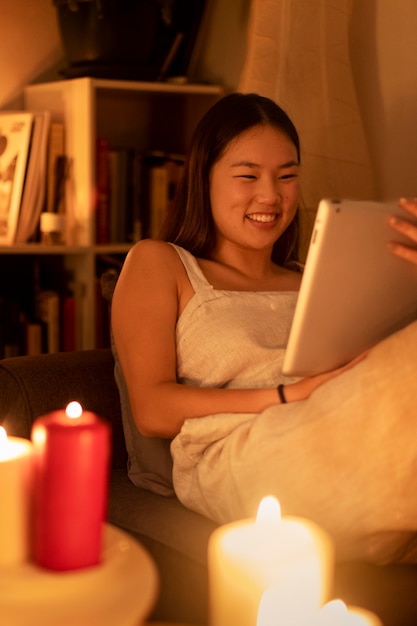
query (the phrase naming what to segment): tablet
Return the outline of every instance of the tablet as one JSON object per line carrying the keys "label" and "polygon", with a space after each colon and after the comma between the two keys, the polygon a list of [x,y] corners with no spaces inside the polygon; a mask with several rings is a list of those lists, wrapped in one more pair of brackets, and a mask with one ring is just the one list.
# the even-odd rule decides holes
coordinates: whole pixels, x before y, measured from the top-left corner
{"label": "tablet", "polygon": [[361,201],[324,199],[320,202],[313,229],[300,290],[283,366],[283,373],[287,375],[308,376],[331,370],[346,363],[365,350],[417,318],[417,267],[391,253],[386,246],[388,241],[407,241],[387,224],[389,216],[395,214],[413,220],[395,204]]}

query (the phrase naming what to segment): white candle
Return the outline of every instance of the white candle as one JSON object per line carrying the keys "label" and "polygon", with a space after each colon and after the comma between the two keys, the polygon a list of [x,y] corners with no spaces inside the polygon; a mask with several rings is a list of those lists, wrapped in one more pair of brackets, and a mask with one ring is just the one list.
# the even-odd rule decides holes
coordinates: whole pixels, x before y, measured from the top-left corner
{"label": "white candle", "polygon": [[16,437],[8,437],[4,428],[0,426],[0,499],[1,503],[0,522],[0,566],[20,564],[27,560],[30,555],[30,519],[32,500],[32,446],[29,440]]}
{"label": "white candle", "polygon": [[329,602],[321,609],[317,622],[317,626],[382,626],[382,623],[378,617],[373,613],[363,608],[351,606],[348,607],[343,601],[335,599]]}
{"label": "white candle", "polygon": [[274,588],[275,606],[279,607],[279,619],[294,620],[316,612],[328,598],[333,570],[333,549],[331,541],[325,532],[312,522],[298,518],[281,518],[278,501],[272,497],[262,500],[256,520],[250,519],[228,524],[215,530],[210,538],[208,551],[210,606],[210,626],[229,626],[236,624],[240,626],[256,626],[261,599],[266,589]]}

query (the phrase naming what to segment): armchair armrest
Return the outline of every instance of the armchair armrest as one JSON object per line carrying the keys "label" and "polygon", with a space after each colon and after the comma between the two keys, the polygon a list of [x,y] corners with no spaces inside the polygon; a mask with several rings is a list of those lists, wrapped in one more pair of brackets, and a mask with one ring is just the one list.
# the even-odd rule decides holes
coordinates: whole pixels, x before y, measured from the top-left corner
{"label": "armchair armrest", "polygon": [[111,423],[112,431],[112,468],[125,468],[127,459],[121,419],[119,394],[114,378],[114,360],[110,349],[103,349],[30,356],[14,357],[0,360],[0,422],[10,435],[29,438],[32,424],[36,418],[51,411],[64,408],[72,400],[79,401],[83,408],[94,412]]}

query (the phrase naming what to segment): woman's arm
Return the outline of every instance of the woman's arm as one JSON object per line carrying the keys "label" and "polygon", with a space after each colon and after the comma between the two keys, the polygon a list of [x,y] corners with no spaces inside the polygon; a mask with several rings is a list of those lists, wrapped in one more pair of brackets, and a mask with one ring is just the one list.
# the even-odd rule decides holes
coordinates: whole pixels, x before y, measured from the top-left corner
{"label": "woman's arm", "polygon": [[[144,436],[175,437],[186,419],[221,413],[256,413],[280,402],[276,388],[258,389],[224,389],[192,387],[176,383],[176,349],[175,332],[178,313],[193,293],[184,268],[175,250],[165,242],[146,240],[140,242],[129,252],[116,286],[112,303],[112,330],[128,391],[133,416],[138,429]],[[285,394],[287,402],[305,399],[320,385],[353,366],[358,358],[347,365],[334,371],[301,380],[285,386]]]}
{"label": "woman's arm", "polygon": [[178,433],[185,419],[223,412],[257,412],[280,401],[276,389],[234,390],[190,387],[176,383],[176,354],[175,331],[179,308],[184,304],[183,300],[193,294],[183,266],[176,251],[164,242],[146,240],[140,242],[129,252],[116,286],[112,303],[112,330],[129,394],[133,417],[140,432],[147,436],[173,437]]}
{"label": "woman's arm", "polygon": [[[409,238],[410,242],[408,246],[394,242],[388,244],[391,251],[398,256],[399,256],[416,265],[417,265],[417,226],[409,221],[406,216],[403,218],[397,216],[393,216],[390,221],[390,224],[393,229]],[[407,213],[414,218],[417,218],[417,198],[411,199],[401,199],[399,205]]]}

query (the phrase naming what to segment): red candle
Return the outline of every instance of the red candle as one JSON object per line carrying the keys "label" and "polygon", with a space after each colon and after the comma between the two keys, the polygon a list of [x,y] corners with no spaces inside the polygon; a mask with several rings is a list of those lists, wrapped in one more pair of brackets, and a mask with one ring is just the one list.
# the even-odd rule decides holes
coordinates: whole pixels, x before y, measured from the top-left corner
{"label": "red candle", "polygon": [[34,500],[35,509],[33,550],[35,562],[42,567],[59,571],[73,570],[96,565],[100,562],[103,528],[106,515],[110,449],[110,426],[92,412],[83,411],[77,402],[69,404],[66,410],[59,410],[38,418],[33,424],[31,437],[33,446],[35,469]]}

